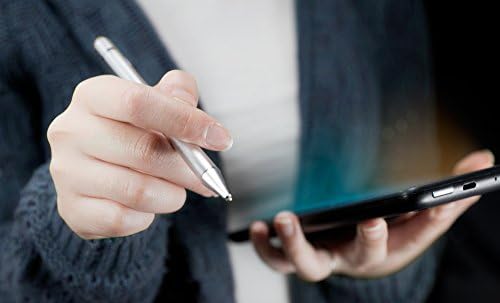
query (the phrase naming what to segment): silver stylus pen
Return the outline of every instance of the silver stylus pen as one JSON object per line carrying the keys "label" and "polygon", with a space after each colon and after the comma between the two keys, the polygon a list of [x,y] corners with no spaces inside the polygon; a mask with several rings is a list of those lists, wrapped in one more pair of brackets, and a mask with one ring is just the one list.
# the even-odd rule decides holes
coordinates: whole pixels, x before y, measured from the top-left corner
{"label": "silver stylus pen", "polygon": [[[232,201],[232,196],[226,186],[221,173],[219,169],[202,150],[201,148],[195,145],[184,142],[174,138],[169,138],[172,144],[195,174],[195,175],[201,179],[204,185],[227,201]],[[94,47],[114,72],[121,78],[139,83],[146,84],[144,80],[133,67],[129,61],[124,56],[114,45],[108,38],[100,36],[95,39]]]}

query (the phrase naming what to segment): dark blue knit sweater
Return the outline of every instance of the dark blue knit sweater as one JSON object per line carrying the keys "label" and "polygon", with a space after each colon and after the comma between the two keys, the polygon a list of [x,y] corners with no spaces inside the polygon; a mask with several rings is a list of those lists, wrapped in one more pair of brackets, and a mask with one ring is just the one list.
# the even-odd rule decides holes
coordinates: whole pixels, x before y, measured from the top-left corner
{"label": "dark blue knit sweater", "polygon": [[[88,77],[110,72],[91,48],[96,35],[107,35],[124,51],[148,82],[154,83],[167,71],[175,66],[140,10],[132,0],[26,0],[20,1],[0,0],[0,302],[234,302],[233,285],[225,235],[225,205],[217,199],[205,200],[194,194],[189,194],[187,204],[179,213],[158,217],[148,230],[129,237],[91,241],[80,240],[64,223],[56,211],[56,193],[47,168],[50,156],[45,134],[50,121],[66,108],[77,83]],[[411,89],[427,95],[425,54],[414,49],[425,49],[425,38],[420,6],[413,0],[397,0],[333,1],[307,0],[297,2],[302,130],[301,152],[305,159],[336,159],[345,165],[364,162],[347,152],[346,145],[359,150],[376,136],[380,101],[388,96],[403,95]],[[290,277],[293,302],[423,302],[432,286],[438,252],[431,249],[401,272],[382,279],[364,281],[335,276],[320,283],[309,284]],[[317,169],[317,163],[306,160],[301,162],[302,186],[313,180],[328,194],[329,183],[335,176]],[[408,76],[408,69],[417,82],[414,87],[398,86],[398,78]],[[331,128],[344,136],[329,139],[323,131]],[[370,126],[365,132],[349,126],[360,121]]]}

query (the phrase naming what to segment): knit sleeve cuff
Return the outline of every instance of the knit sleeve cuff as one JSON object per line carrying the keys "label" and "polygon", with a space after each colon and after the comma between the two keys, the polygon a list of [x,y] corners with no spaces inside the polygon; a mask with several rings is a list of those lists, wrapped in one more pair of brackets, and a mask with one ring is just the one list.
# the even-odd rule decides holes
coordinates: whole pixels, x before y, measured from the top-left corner
{"label": "knit sleeve cuff", "polygon": [[329,287],[326,288],[330,298],[335,298],[335,302],[371,302],[375,303],[406,302],[424,302],[432,289],[434,282],[437,267],[440,254],[442,250],[442,241],[436,243],[417,259],[400,271],[386,277],[377,279],[355,279],[343,276],[337,276],[329,278],[325,282]]}
{"label": "knit sleeve cuff", "polygon": [[103,284],[114,284],[137,289],[152,281],[151,276],[161,277],[164,273],[164,261],[167,249],[167,228],[169,224],[166,218],[157,217],[151,226],[147,230],[132,236],[127,237],[98,240],[83,240],[70,230],[58,214],[56,204],[56,194],[47,164],[41,167],[36,171],[28,184],[22,192],[17,214],[27,233],[27,237],[32,241],[45,266],[53,274],[55,279],[66,283],[81,291],[94,289]]}

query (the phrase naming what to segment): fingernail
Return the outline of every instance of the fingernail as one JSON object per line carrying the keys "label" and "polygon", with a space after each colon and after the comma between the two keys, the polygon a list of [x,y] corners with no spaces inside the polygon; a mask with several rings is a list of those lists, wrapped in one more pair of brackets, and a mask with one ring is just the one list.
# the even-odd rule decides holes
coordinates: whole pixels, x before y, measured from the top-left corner
{"label": "fingernail", "polygon": [[233,143],[233,140],[228,131],[221,125],[217,123],[214,123],[207,128],[205,139],[207,146],[217,149],[226,150],[230,149]]}
{"label": "fingernail", "polygon": [[254,232],[262,232],[265,228],[265,226],[263,222],[259,221],[252,223],[251,230]]}
{"label": "fingernail", "polygon": [[370,226],[366,226],[362,227],[362,233],[364,237],[370,240],[376,240],[382,237],[383,235],[382,229],[382,225],[380,224],[375,224],[377,225]]}
{"label": "fingernail", "polygon": [[185,90],[180,88],[173,88],[170,92],[171,96],[181,101],[186,102],[191,105],[196,104],[197,102],[196,97],[191,94]]}
{"label": "fingernail", "polygon": [[213,198],[217,197],[217,195],[209,189],[204,186],[202,186],[200,190],[197,192],[203,196],[207,198]]}
{"label": "fingernail", "polygon": [[292,222],[291,218],[287,217],[282,217],[277,219],[278,223],[282,232],[285,237],[289,237],[293,236],[294,230],[293,222]]}

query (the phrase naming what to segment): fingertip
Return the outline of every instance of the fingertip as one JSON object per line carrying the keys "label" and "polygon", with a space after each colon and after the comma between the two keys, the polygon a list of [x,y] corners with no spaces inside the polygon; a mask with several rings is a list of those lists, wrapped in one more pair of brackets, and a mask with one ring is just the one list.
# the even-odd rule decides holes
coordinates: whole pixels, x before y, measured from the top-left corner
{"label": "fingertip", "polygon": [[249,236],[251,240],[255,246],[259,246],[263,245],[269,241],[269,234],[267,225],[263,222],[261,221],[257,221],[253,223],[252,223],[249,230]]}
{"label": "fingertip", "polygon": [[288,211],[283,211],[277,214],[274,221],[274,223],[275,227],[279,235],[280,235],[286,238],[290,238],[294,235],[296,228],[297,230],[296,218],[294,214]]}
{"label": "fingertip", "polygon": [[363,229],[370,230],[385,228],[383,227],[386,226],[386,221],[382,218],[376,218],[372,219],[366,220],[360,223],[359,222],[359,226]]}
{"label": "fingertip", "polygon": [[275,223],[279,223],[285,221],[285,222],[290,221],[293,223],[298,223],[298,219],[296,215],[293,213],[289,211],[280,211],[275,217]]}
{"label": "fingertip", "polygon": [[370,241],[377,241],[386,238],[388,234],[387,224],[385,220],[381,218],[371,219],[358,224],[358,232],[362,237],[364,239]]}
{"label": "fingertip", "polygon": [[233,144],[234,144],[234,140],[229,130],[219,123],[211,123],[206,129],[204,133],[204,140],[206,148],[217,151],[226,151],[232,148]]}
{"label": "fingertip", "polygon": [[486,149],[484,150],[476,151],[471,153],[457,163],[453,170],[455,174],[460,174],[478,170],[487,168],[493,165],[495,161],[495,157],[491,150]]}
{"label": "fingertip", "polygon": [[280,211],[279,213],[275,215],[275,221],[280,218],[285,217],[289,217],[291,214],[291,212],[287,211]]}
{"label": "fingertip", "polygon": [[212,191],[207,188],[203,185],[201,185],[197,188],[196,192],[202,196],[206,198],[214,198],[218,196]]}
{"label": "fingertip", "polygon": [[253,223],[252,223],[250,228],[250,232],[256,234],[262,234],[266,233],[267,229],[267,227],[265,223],[261,221],[257,221]]}
{"label": "fingertip", "polygon": [[372,219],[358,224],[358,235],[356,239],[356,247],[353,251],[356,257],[357,262],[356,267],[356,271],[365,274],[376,266],[380,265],[387,257],[388,247],[388,231],[387,224],[384,219]]}
{"label": "fingertip", "polygon": [[493,152],[489,149],[486,149],[479,151],[485,159],[485,161],[491,164],[494,164],[495,160],[495,156]]}

